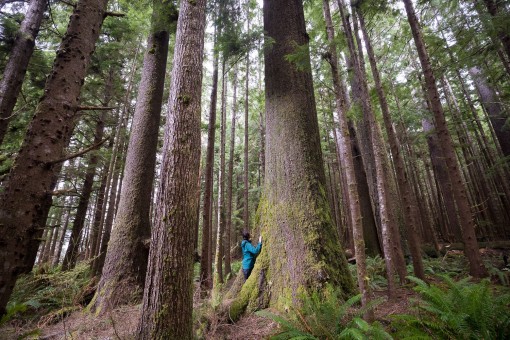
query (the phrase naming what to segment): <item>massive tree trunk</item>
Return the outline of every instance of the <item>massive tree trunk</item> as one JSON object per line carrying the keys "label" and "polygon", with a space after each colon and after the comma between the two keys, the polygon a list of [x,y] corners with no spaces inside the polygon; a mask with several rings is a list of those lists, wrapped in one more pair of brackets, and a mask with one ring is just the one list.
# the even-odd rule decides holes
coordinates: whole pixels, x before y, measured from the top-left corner
{"label": "massive tree trunk", "polygon": [[199,176],[201,135],[200,128],[203,50],[205,23],[205,0],[181,1],[175,47],[169,99],[168,104],[169,109],[164,140],[161,174],[155,221],[152,234],[148,268],[141,316],[138,328],[138,339],[180,339],[185,340],[193,338],[192,321],[193,296],[192,291],[193,267],[193,243],[196,220],[196,211],[200,195],[198,183]]}
{"label": "massive tree trunk", "polygon": [[[213,185],[214,179],[213,175],[214,161],[214,150],[216,127],[216,110],[217,98],[218,76],[218,53],[214,52],[213,65],[212,84],[210,100],[209,120],[205,172],[205,177],[203,201],[203,212],[202,243],[200,269],[200,277],[201,287],[205,289],[212,289],[212,284],[212,221],[213,217],[212,212]],[[220,33],[215,31],[215,49],[217,46],[217,37]]]}
{"label": "massive tree trunk", "polygon": [[264,194],[259,205],[260,221],[264,244],[252,274],[244,285],[240,294],[230,309],[230,315],[234,320],[247,308],[251,310],[271,305],[283,309],[290,299],[299,304],[299,292],[320,290],[328,282],[341,289],[346,297],[353,293],[353,282],[331,217],[326,195],[325,180],[312,80],[309,61],[304,69],[298,69],[297,65],[286,60],[285,56],[295,52],[296,47],[308,44],[302,2],[291,0],[272,1],[266,0],[264,4],[264,28],[268,38],[274,42],[271,47],[265,50],[266,122],[266,170]]}
{"label": "massive tree trunk", "polygon": [[81,89],[100,29],[104,16],[107,0],[81,0],[77,4],[71,17],[66,33],[60,46],[51,72],[46,82],[44,94],[39,103],[21,148],[5,184],[4,191],[0,198],[0,241],[3,245],[0,250],[0,263],[4,264],[0,270],[0,314],[4,313],[5,306],[11,293],[18,275],[24,271],[30,250],[30,243],[37,243],[46,220],[51,203],[51,193],[56,183],[56,173],[61,167],[61,160],[64,156],[64,150],[69,141],[78,117],[76,113]]}
{"label": "massive tree trunk", "polygon": [[151,228],[150,207],[154,175],[160,118],[168,51],[170,32],[177,19],[177,10],[173,2],[154,0],[151,30],[148,38],[142,73],[127,152],[123,183],[118,210],[115,219],[101,277],[92,306],[99,313],[105,313],[121,304],[138,300],[143,291],[148,258],[148,242]]}
{"label": "massive tree trunk", "polygon": [[7,131],[8,125],[10,119],[27,70],[27,68],[35,46],[35,40],[38,34],[39,30],[47,4],[47,0],[31,0],[27,12],[18,32],[6,66],[5,67],[3,76],[0,82],[0,145],[1,145]]}
{"label": "massive tree trunk", "polygon": [[475,233],[475,225],[471,208],[469,204],[466,185],[463,180],[461,172],[458,164],[452,139],[448,129],[436,84],[435,78],[423,38],[420,26],[415,12],[411,0],[403,0],[414,40],[422,68],[425,79],[426,88],[426,92],[430,107],[434,115],[437,133],[446,161],[449,177],[452,183],[452,188],[462,230],[462,234],[465,247],[464,252],[469,261],[470,267],[470,274],[475,277],[482,277],[487,275],[487,271],[482,262]]}

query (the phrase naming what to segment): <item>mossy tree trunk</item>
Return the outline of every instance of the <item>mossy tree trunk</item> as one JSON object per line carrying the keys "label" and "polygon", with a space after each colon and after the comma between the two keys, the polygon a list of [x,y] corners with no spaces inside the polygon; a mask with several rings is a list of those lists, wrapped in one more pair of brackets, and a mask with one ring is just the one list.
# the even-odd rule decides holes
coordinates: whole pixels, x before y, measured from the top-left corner
{"label": "mossy tree trunk", "polygon": [[78,118],[77,112],[80,92],[105,14],[107,0],[81,0],[76,5],[61,44],[57,52],[53,67],[46,81],[44,93],[36,109],[33,119],[28,128],[25,139],[7,179],[0,200],[0,263],[4,263],[0,271],[0,314],[3,314],[18,275],[27,269],[27,265],[35,259],[35,253],[31,259],[34,244],[36,250],[52,201],[51,193],[57,182],[56,178],[63,162],[57,161],[63,158],[65,148],[68,144]]}
{"label": "mossy tree trunk", "polygon": [[299,50],[308,54],[308,36],[306,32],[302,2],[290,0],[273,1],[265,0],[264,5],[264,30],[273,43],[265,52],[266,128],[266,167],[264,193],[259,205],[258,215],[264,241],[263,247],[251,276],[244,285],[239,296],[230,307],[230,315],[234,320],[247,308],[251,310],[271,305],[281,309],[292,303],[299,303],[300,294],[322,289],[327,282],[339,287],[347,297],[354,292],[352,279],[331,216],[325,190],[325,177],[321,152],[317,117],[309,59],[305,58],[303,68],[285,58]]}
{"label": "mossy tree trunk", "polygon": [[200,195],[199,179],[201,136],[200,129],[201,115],[202,68],[204,41],[206,0],[181,1],[175,45],[168,106],[169,110],[166,123],[161,170],[161,179],[155,212],[155,220],[151,241],[141,317],[139,322],[137,339],[193,339],[192,322],[193,296],[192,292],[193,266],[193,244],[196,221],[196,211]]}
{"label": "mossy tree trunk", "polygon": [[150,207],[155,166],[159,126],[170,35],[175,28],[177,17],[177,8],[173,2],[154,0],[151,29],[148,39],[142,73],[127,152],[123,183],[119,205],[112,231],[103,269],[94,300],[91,305],[98,313],[105,313],[121,304],[141,298],[145,281],[147,266],[151,224],[150,217]]}

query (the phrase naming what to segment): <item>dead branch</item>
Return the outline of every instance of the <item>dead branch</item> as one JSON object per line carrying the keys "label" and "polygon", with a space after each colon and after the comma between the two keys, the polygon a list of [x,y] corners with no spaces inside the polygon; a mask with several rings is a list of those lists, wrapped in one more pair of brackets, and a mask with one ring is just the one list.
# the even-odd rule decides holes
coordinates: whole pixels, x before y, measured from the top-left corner
{"label": "dead branch", "polygon": [[75,153],[53,161],[45,162],[45,165],[52,165],[73,159],[82,155],[90,151],[98,148],[103,144],[110,139],[110,135],[98,143],[80,151]]}

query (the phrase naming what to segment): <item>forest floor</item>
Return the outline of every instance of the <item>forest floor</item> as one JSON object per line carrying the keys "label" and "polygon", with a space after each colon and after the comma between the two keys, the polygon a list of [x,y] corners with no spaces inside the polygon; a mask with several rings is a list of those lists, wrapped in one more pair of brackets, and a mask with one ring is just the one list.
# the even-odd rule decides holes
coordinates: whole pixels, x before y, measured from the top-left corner
{"label": "forest floor", "polygon": [[[85,307],[86,303],[79,303],[75,300],[71,300],[68,307],[62,306],[49,312],[45,312],[32,306],[27,302],[28,308],[21,310],[8,321],[0,326],[0,340],[6,339],[42,339],[55,340],[59,339],[72,340],[106,339],[119,340],[135,339],[137,323],[140,315],[141,305],[122,306],[103,316],[98,317],[86,311]],[[273,320],[254,314],[245,315],[237,323],[230,323],[222,319],[210,305],[210,300],[196,300],[194,304],[195,328],[202,328],[197,337],[203,339],[211,340],[234,339],[267,339],[281,330],[280,325]],[[387,326],[391,323],[391,315],[413,313],[413,300],[418,298],[418,294],[413,290],[413,284],[398,287],[394,299],[388,300],[385,284],[381,279],[384,268],[384,260],[377,258],[368,262],[372,283],[379,286],[374,288],[374,295],[383,301],[374,308],[376,320]],[[453,251],[441,258],[425,262],[429,281],[440,281],[436,275],[446,272],[451,277],[465,277],[466,264],[461,251]],[[490,263],[499,268],[503,267],[502,252],[490,250],[482,250],[482,254],[486,263]],[[26,296],[21,299],[45,301],[40,294],[37,298]],[[29,279],[36,282],[37,274]],[[23,286],[22,289],[28,290],[29,286]],[[55,279],[44,277],[45,281]],[[63,275],[58,273],[50,275]]]}
{"label": "forest floor", "polygon": [[[114,310],[106,316],[99,317],[87,312],[83,309],[74,311],[68,316],[60,319],[51,321],[44,317],[36,322],[22,323],[16,320],[11,321],[8,325],[0,328],[0,339],[6,339],[77,340],[87,340],[91,339],[104,340],[108,339],[117,340],[135,339],[137,323],[140,313],[141,304],[132,306],[123,306]],[[278,331],[279,327],[275,321],[253,314],[243,316],[237,323],[228,323],[217,319],[212,322],[205,335],[206,340],[217,340],[230,339],[234,340],[247,339],[252,340],[267,339]],[[410,304],[409,299],[417,294],[410,289],[402,288],[397,291],[396,298],[390,301],[386,300],[375,308],[376,319],[384,324],[389,322],[388,316],[408,312]],[[376,296],[386,296],[386,291],[378,291]]]}

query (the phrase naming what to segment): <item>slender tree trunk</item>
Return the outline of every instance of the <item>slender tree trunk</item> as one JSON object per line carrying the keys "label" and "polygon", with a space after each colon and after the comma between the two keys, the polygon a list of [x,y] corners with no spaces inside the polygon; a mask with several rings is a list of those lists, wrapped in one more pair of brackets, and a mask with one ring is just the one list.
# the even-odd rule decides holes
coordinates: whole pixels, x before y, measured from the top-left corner
{"label": "slender tree trunk", "polygon": [[225,276],[229,275],[231,272],[231,236],[233,228],[232,223],[232,191],[234,168],[233,170],[234,160],[235,135],[237,108],[237,66],[236,64],[233,74],[233,87],[232,110],[231,130],[230,139],[229,161],[228,165],[226,202],[226,227],[225,250]]}
{"label": "slender tree trunk", "polygon": [[142,73],[127,152],[122,189],[120,193],[119,206],[115,219],[102,273],[92,305],[97,312],[105,313],[123,303],[141,298],[145,281],[148,257],[148,242],[150,238],[151,224],[149,213],[156,160],[157,143],[168,51],[168,46],[171,27],[176,24],[177,10],[172,2],[154,0],[151,30],[148,38]]}
{"label": "slender tree trunk", "polygon": [[[349,200],[347,203],[349,207],[350,213],[355,254],[357,270],[357,280],[359,288],[362,294],[362,305],[366,306],[371,297],[371,291],[368,281],[366,265],[365,244],[364,240],[361,210],[357,187],[356,175],[355,174],[352,150],[350,140],[345,101],[342,95],[341,82],[338,69],[338,60],[335,41],[334,32],[330,11],[329,0],[323,0],[323,12],[325,20],[329,46],[330,63],[336,102],[336,109],[334,112],[334,123],[338,125],[336,135],[338,139],[338,156],[342,162],[346,180]],[[368,320],[372,320],[374,316],[372,311],[368,311],[365,316]]]}
{"label": "slender tree trunk", "polygon": [[[96,173],[96,170],[99,159],[97,152],[95,152],[90,156],[77,209],[74,221],[71,235],[66,254],[63,261],[62,267],[63,271],[72,269],[75,267],[78,254],[78,246],[82,237],[86,214]],[[97,144],[103,139],[106,115],[102,112],[98,118],[96,125],[93,142],[93,146]]]}
{"label": "slender tree trunk", "polygon": [[[202,244],[200,270],[200,280],[202,288],[208,290],[212,288],[212,225],[212,210],[213,188],[214,176],[213,178],[214,158],[214,150],[216,127],[216,110],[217,98],[218,76],[218,53],[215,51],[213,59],[212,90],[211,88],[209,117],[208,136],[206,157],[204,195],[203,198],[203,219]],[[214,46],[217,47],[217,37],[220,33],[215,31],[215,41]]]}
{"label": "slender tree trunk", "polygon": [[47,0],[31,0],[24,19],[16,36],[14,44],[10,52],[9,59],[5,67],[2,79],[0,81],[0,146],[7,132],[9,120],[12,116],[13,110],[25,76],[29,62],[35,46],[35,40],[38,34],[39,30],[47,4]]}
{"label": "slender tree trunk", "polygon": [[0,315],[4,313],[6,304],[9,298],[18,275],[26,269],[27,258],[30,254],[30,242],[37,243],[51,206],[51,194],[56,183],[56,174],[61,167],[60,159],[64,156],[64,150],[69,141],[78,117],[76,113],[80,91],[100,30],[108,0],[81,0],[77,4],[71,17],[67,30],[57,54],[53,67],[45,86],[45,93],[38,105],[22,146],[9,175],[0,198],[0,243],[4,245],[0,251],[0,263],[5,263],[0,270]]}
{"label": "slender tree trunk", "polygon": [[349,47],[350,54],[356,79],[354,91],[358,93],[358,99],[361,105],[368,136],[367,146],[371,146],[373,150],[374,163],[375,171],[376,195],[379,206],[379,211],[384,252],[387,271],[388,285],[388,294],[391,298],[394,294],[395,286],[393,275],[399,264],[396,260],[398,243],[396,242],[392,224],[395,222],[390,219],[389,207],[387,197],[387,179],[383,167],[383,161],[384,153],[380,144],[381,140],[370,101],[368,91],[365,75],[363,71],[360,59],[362,55],[356,53],[353,31],[350,25],[349,19],[345,14],[346,9],[342,0],[338,1],[344,31]]}
{"label": "slender tree trunk", "polygon": [[504,156],[510,156],[510,129],[507,125],[508,115],[503,108],[502,104],[495,91],[487,82],[480,68],[476,66],[474,66],[469,69],[469,73],[474,81],[475,86],[481,99],[481,102],[488,114],[491,123]]}
{"label": "slender tree trunk", "polygon": [[223,284],[223,265],[224,247],[225,217],[225,167],[226,125],[226,107],[227,85],[225,66],[226,61],[223,55],[222,66],[222,82],[221,105],[220,141],[220,160],[218,176],[218,197],[217,228],[215,268],[215,283]]}
{"label": "slender tree trunk", "polygon": [[296,47],[308,44],[302,2],[290,0],[273,1],[265,0],[264,5],[264,30],[273,43],[270,49],[265,49],[266,123],[266,174],[264,192],[259,205],[260,220],[264,244],[251,275],[243,287],[240,294],[230,308],[230,315],[235,321],[246,308],[251,310],[271,305],[281,309],[291,300],[299,305],[299,291],[320,291],[326,281],[340,288],[347,297],[353,292],[353,284],[339,240],[331,218],[325,190],[325,180],[311,72],[299,70],[284,57],[295,52]]}
{"label": "slender tree trunk", "polygon": [[437,133],[443,153],[445,157],[449,176],[451,180],[453,192],[461,225],[464,244],[464,252],[470,263],[470,274],[475,277],[482,277],[488,275],[481,258],[475,233],[475,225],[472,212],[468,201],[466,185],[463,181],[457,160],[451,136],[448,130],[435,79],[420,27],[411,0],[403,0],[420,61],[425,79],[427,97],[434,116]]}
{"label": "slender tree trunk", "polygon": [[198,183],[200,162],[200,116],[202,81],[202,70],[206,0],[198,0],[193,2],[183,1],[180,4],[179,18],[175,46],[169,99],[168,103],[169,109],[164,140],[160,187],[149,256],[149,262],[141,316],[138,328],[138,339],[193,339],[192,312],[193,244],[196,209],[200,196]]}
{"label": "slender tree trunk", "polygon": [[[246,56],[245,87],[244,110],[244,209],[243,214],[244,224],[244,228],[246,231],[250,231],[249,214],[249,137],[249,91],[249,74],[250,62],[249,51]],[[248,0],[246,4],[247,18],[247,35],[250,31],[250,18],[249,11],[250,8]]]}
{"label": "slender tree trunk", "polygon": [[[94,213],[94,217],[92,223],[92,228],[90,238],[91,238],[91,242],[89,254],[89,258],[93,258],[98,255],[102,230],[100,230],[100,226],[104,216],[105,196],[107,186],[109,177],[110,179],[108,168],[109,170],[109,163],[107,162],[103,167],[100,186],[97,194],[96,203],[96,209]],[[111,139],[106,149],[111,150],[113,146],[113,139]]]}
{"label": "slender tree trunk", "polygon": [[[60,236],[59,242],[58,243],[58,247],[54,255],[53,263],[53,267],[57,267],[60,261],[60,258],[65,240],[65,238],[67,231],[69,223],[70,217],[71,208],[68,208],[66,214],[65,222],[64,222]],[[71,197],[71,206],[73,201]]]}
{"label": "slender tree trunk", "polygon": [[124,130],[127,124],[127,117],[126,122],[121,128],[121,134],[117,140],[118,148],[114,148],[114,152],[112,156],[114,160],[114,165],[112,169],[112,178],[108,202],[108,207],[102,228],[103,232],[98,256],[97,257],[94,262],[92,271],[94,276],[102,274],[103,267],[105,262],[106,254],[113,224],[117,204],[119,197],[119,181],[121,176],[122,166],[124,156],[125,142],[124,138],[125,134]]}
{"label": "slender tree trunk", "polygon": [[359,7],[355,9],[358,16],[361,30],[363,34],[366,47],[380,105],[383,115],[383,119],[389,142],[393,161],[395,166],[398,187],[401,197],[401,202],[403,206],[404,223],[410,243],[410,249],[412,256],[414,273],[418,278],[425,279],[421,252],[421,248],[418,231],[419,218],[416,203],[416,199],[411,189],[403,160],[398,145],[395,132],[391,123],[390,114],[385,92],[384,92],[380,76],[370,38],[367,32],[363,14]]}

